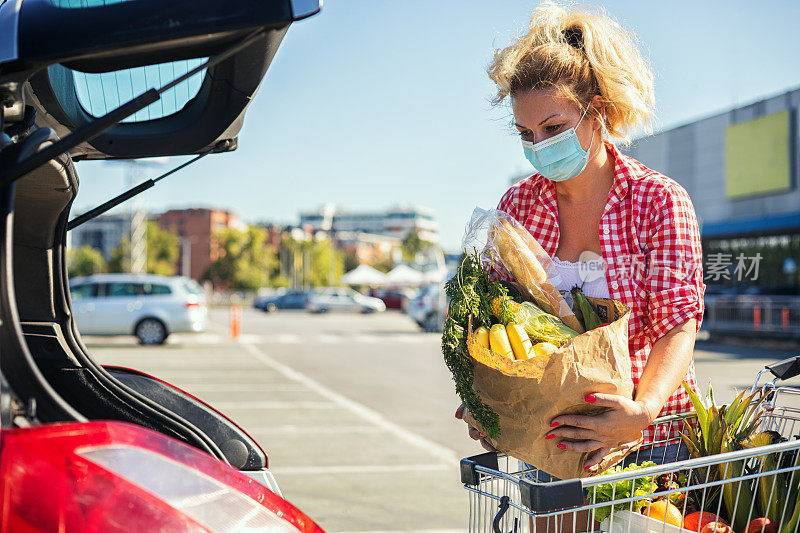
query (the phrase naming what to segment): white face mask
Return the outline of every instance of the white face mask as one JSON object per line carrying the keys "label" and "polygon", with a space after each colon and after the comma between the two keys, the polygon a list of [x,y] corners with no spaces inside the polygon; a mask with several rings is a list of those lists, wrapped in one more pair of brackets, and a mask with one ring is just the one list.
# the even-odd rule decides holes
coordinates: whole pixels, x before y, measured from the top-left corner
{"label": "white face mask", "polygon": [[548,179],[555,182],[562,182],[570,179],[580,174],[586,167],[593,137],[588,150],[583,150],[577,137],[576,129],[585,116],[589,108],[587,107],[576,126],[554,136],[534,144],[529,141],[522,141],[525,156],[538,172]]}

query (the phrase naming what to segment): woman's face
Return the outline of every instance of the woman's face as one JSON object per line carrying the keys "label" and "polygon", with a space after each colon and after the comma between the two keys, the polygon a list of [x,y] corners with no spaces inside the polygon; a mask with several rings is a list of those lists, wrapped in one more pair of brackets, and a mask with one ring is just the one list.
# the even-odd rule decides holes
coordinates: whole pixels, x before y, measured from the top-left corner
{"label": "woman's face", "polygon": [[512,95],[511,100],[515,124],[523,140],[537,143],[562,132],[577,125],[576,132],[581,145],[585,149],[589,148],[594,130],[599,127],[596,115],[589,113],[581,120],[582,111],[573,103],[567,99],[558,95],[554,88],[528,91],[518,94]]}

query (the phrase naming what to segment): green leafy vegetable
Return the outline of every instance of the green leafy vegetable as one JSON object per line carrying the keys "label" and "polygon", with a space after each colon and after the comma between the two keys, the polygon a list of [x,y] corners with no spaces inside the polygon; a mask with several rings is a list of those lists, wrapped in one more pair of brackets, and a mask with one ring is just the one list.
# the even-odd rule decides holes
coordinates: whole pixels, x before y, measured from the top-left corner
{"label": "green leafy vegetable", "polygon": [[[591,503],[598,503],[609,502],[631,497],[641,497],[642,501],[636,501],[614,505],[612,511],[612,505],[595,508],[595,517],[596,521],[602,521],[609,517],[612,512],[623,510],[637,509],[640,505],[645,503],[649,496],[656,490],[657,486],[654,477],[646,477],[635,479],[602,484],[595,487],[595,498]],[[602,473],[611,474],[630,471],[657,465],[650,460],[637,465],[633,464],[626,467],[616,466]]]}
{"label": "green leafy vegetable", "polygon": [[[492,301],[496,298],[506,299],[507,289],[499,282],[492,280],[481,262],[481,255],[476,251],[465,256],[454,277],[445,284],[445,291],[450,300],[442,337],[442,349],[445,361],[453,375],[458,395],[485,434],[492,438],[496,438],[500,435],[499,420],[497,414],[483,402],[473,388],[473,365],[468,353],[466,327],[469,315],[473,316],[473,329],[483,326],[490,328],[492,324]],[[504,304],[501,313],[505,319],[511,320],[508,305]]]}

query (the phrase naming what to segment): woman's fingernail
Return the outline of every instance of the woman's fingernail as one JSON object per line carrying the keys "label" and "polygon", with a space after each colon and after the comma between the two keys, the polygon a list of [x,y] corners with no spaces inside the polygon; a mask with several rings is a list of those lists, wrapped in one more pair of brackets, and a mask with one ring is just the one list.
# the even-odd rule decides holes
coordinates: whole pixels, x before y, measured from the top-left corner
{"label": "woman's fingernail", "polygon": [[555,438],[555,435],[551,434],[549,435],[548,435],[544,438],[547,440]]}
{"label": "woman's fingernail", "polygon": [[481,433],[479,433],[480,437],[485,438],[486,436],[485,434]]}
{"label": "woman's fingernail", "polygon": [[586,466],[584,470],[587,471],[591,470],[592,468],[592,466]]}
{"label": "woman's fingernail", "polygon": [[564,450],[566,449],[566,445],[562,443],[557,445],[557,448]]}
{"label": "woman's fingernail", "polygon": [[558,422],[555,422],[551,423],[550,427],[556,427],[560,424]]}
{"label": "woman's fingernail", "polygon": [[596,400],[596,396],[593,394],[589,394],[585,396],[585,401],[589,403],[595,403]]}

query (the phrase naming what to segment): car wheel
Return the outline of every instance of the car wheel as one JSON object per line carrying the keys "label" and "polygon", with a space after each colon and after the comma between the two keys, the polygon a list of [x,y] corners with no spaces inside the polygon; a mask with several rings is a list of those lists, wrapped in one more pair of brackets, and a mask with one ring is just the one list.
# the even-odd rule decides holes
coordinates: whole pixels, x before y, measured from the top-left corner
{"label": "car wheel", "polygon": [[277,311],[278,308],[277,308],[276,304],[272,303],[270,303],[266,305],[264,310],[267,312],[271,313]]}
{"label": "car wheel", "polygon": [[163,344],[168,336],[168,333],[165,325],[159,320],[155,318],[145,318],[138,323],[135,329],[135,334],[138,339],[140,344],[145,345],[158,345]]}
{"label": "car wheel", "polygon": [[361,311],[362,314],[370,314],[375,312],[375,309],[370,307],[363,307]]}

